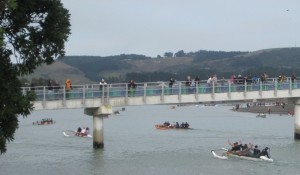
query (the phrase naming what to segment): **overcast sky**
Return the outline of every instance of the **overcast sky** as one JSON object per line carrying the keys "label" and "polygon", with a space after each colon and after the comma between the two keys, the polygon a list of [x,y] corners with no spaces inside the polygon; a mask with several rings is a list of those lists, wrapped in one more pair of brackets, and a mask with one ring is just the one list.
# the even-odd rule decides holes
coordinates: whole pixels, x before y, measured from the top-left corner
{"label": "overcast sky", "polygon": [[124,54],[139,54],[156,57],[170,51],[174,53],[180,50],[187,52],[202,50],[227,51],[252,51],[271,48],[294,47],[300,45],[300,0],[186,0],[61,0],[65,7],[70,11],[71,17],[71,33],[69,40],[66,44],[66,55],[82,55],[105,56]]}

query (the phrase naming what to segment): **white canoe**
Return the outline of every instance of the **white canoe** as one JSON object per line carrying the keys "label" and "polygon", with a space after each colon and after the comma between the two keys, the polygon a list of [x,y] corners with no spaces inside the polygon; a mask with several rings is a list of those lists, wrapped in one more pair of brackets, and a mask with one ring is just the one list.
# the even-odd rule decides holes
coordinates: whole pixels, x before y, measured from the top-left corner
{"label": "white canoe", "polygon": [[92,138],[93,136],[89,134],[87,135],[76,135],[76,132],[75,131],[67,130],[69,131],[64,131],[62,132],[65,137],[79,137],[88,138]]}
{"label": "white canoe", "polygon": [[266,118],[266,114],[258,114],[256,117]]}
{"label": "white canoe", "polygon": [[269,158],[265,156],[260,156],[259,158],[247,156],[242,156],[234,154],[227,152],[224,153],[226,154],[222,154],[222,156],[216,154],[214,150],[212,150],[213,157],[220,159],[228,159],[230,157],[238,158],[243,159],[255,161],[262,161],[273,162],[273,159]]}

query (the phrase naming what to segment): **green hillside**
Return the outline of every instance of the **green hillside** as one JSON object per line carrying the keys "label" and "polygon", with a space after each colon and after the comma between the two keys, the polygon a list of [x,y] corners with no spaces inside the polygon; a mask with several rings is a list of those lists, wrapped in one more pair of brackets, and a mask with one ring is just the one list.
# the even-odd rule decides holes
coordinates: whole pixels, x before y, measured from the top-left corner
{"label": "green hillside", "polygon": [[264,72],[268,73],[271,78],[283,73],[289,76],[293,73],[300,74],[300,48],[295,47],[293,48],[281,48],[261,50],[253,52],[243,52],[235,51],[231,52],[217,51],[208,51],[202,50],[195,52],[186,53],[182,52],[174,57],[163,57],[153,58],[142,55],[119,55],[106,57],[88,56],[67,56],[60,58],[52,65],[40,67],[31,75],[25,78],[29,79],[36,78],[53,79],[63,83],[66,78],[71,78],[74,83],[98,83],[101,78],[105,78],[109,82],[126,82],[131,79],[141,82],[144,81],[167,81],[171,76],[179,80],[184,80],[189,75],[193,77],[200,76],[200,79],[207,79],[211,74],[216,74],[220,77],[228,78],[232,74],[250,74],[258,76]]}

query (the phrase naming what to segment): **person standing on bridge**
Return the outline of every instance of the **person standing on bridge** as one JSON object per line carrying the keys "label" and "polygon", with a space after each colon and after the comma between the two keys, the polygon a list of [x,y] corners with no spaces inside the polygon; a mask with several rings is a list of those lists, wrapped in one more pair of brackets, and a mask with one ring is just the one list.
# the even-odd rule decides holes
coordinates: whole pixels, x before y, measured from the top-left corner
{"label": "person standing on bridge", "polygon": [[72,89],[72,87],[71,80],[69,79],[67,79],[65,84],[66,96],[68,99],[69,97],[70,90]]}
{"label": "person standing on bridge", "polygon": [[135,95],[135,90],[137,86],[135,82],[136,81],[130,80],[130,82],[128,84],[128,95],[133,96]]}
{"label": "person standing on bridge", "polygon": [[99,89],[101,92],[106,84],[107,86],[107,84],[104,79],[102,79],[99,84]]}

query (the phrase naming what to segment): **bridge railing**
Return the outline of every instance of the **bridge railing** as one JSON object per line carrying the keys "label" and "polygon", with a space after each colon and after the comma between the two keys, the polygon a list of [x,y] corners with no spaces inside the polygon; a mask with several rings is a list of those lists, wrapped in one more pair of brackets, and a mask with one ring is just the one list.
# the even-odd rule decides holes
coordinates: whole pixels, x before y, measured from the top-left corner
{"label": "bridge railing", "polygon": [[239,92],[262,91],[290,90],[297,89],[300,87],[297,81],[293,82],[289,79],[283,82],[278,82],[276,78],[271,78],[264,82],[263,83],[259,81],[255,82],[232,82],[229,80],[219,80],[216,82],[209,84],[205,81],[200,81],[199,83],[193,82],[191,86],[187,86],[185,81],[176,81],[171,87],[168,82],[162,82],[164,81],[157,82],[137,83],[137,86],[134,88],[129,88],[128,83],[107,84],[102,86],[98,84],[84,85],[73,85],[71,90],[67,91],[64,86],[54,86],[50,87],[46,86],[23,87],[23,93],[27,93],[29,91],[36,93],[36,101],[66,100],[73,99],[88,99],[99,98],[103,100],[108,98],[121,97],[128,98],[132,97],[151,96],[177,95],[194,94],[203,94],[224,93]]}

